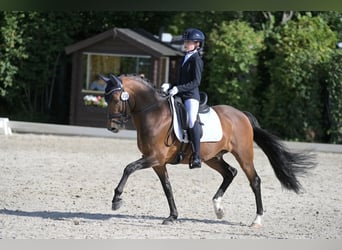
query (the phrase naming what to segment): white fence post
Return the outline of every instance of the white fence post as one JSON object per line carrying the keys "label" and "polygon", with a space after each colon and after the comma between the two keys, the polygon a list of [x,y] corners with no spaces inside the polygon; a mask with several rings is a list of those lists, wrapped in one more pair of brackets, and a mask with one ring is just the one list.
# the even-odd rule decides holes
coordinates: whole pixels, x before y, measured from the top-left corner
{"label": "white fence post", "polygon": [[8,135],[12,135],[12,131],[9,125],[9,119],[7,118],[0,117],[0,134]]}

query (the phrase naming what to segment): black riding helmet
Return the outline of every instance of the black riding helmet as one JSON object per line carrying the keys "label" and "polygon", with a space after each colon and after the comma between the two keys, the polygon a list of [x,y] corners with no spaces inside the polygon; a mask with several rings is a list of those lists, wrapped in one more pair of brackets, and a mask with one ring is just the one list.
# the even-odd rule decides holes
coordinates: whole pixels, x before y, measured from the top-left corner
{"label": "black riding helmet", "polygon": [[198,29],[194,28],[188,28],[183,34],[183,40],[196,41],[200,42],[200,48],[203,48],[204,44],[205,37],[203,32]]}

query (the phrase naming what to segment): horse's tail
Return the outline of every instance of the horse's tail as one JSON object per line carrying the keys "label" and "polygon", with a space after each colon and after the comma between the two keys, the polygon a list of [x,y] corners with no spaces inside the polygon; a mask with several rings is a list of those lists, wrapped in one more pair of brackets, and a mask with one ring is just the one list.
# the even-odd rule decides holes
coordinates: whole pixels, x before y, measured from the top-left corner
{"label": "horse's tail", "polygon": [[312,168],[316,165],[314,157],[316,157],[312,154],[309,154],[305,152],[297,153],[291,152],[280,140],[280,139],[261,128],[257,120],[251,113],[244,111],[243,113],[248,117],[253,128],[254,134],[254,140],[259,147],[263,150],[269,160],[274,171],[276,176],[282,185],[284,187],[297,193],[303,188],[297,178],[299,176],[303,176]]}

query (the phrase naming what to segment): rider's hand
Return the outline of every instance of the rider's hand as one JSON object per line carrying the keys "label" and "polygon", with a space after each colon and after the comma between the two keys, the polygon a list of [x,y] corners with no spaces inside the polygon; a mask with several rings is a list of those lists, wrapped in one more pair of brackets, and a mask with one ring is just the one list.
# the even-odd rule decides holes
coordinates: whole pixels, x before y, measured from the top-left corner
{"label": "rider's hand", "polygon": [[163,83],[161,86],[161,88],[162,92],[167,93],[170,87],[170,84],[168,83]]}
{"label": "rider's hand", "polygon": [[178,93],[178,89],[175,85],[172,89],[170,89],[168,93],[169,93],[169,95],[173,96],[177,94]]}

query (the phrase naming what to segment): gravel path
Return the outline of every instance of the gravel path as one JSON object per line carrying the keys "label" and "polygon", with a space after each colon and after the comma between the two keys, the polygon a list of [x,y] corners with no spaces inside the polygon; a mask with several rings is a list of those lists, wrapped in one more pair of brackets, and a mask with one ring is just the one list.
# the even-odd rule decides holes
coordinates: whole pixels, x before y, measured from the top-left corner
{"label": "gravel path", "polygon": [[262,182],[262,193],[265,211],[263,227],[257,230],[248,227],[255,215],[255,206],[254,197],[246,178],[234,159],[229,155],[225,158],[240,171],[222,200],[227,214],[222,220],[217,220],[213,210],[211,199],[221,182],[220,175],[204,165],[201,169],[189,170],[187,165],[167,166],[179,214],[179,221],[169,226],[161,225],[162,221],[169,213],[167,202],[158,178],[151,169],[136,172],[129,179],[123,194],[124,204],[118,211],[111,211],[111,201],[114,188],[118,183],[125,166],[140,157],[135,140],[106,138],[21,134],[14,134],[8,137],[0,135],[0,239],[169,239],[342,239],[342,154],[334,153],[317,153],[318,166],[310,176],[300,179],[306,191],[299,195],[282,189],[265,156],[259,148],[255,148],[255,165]]}

